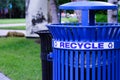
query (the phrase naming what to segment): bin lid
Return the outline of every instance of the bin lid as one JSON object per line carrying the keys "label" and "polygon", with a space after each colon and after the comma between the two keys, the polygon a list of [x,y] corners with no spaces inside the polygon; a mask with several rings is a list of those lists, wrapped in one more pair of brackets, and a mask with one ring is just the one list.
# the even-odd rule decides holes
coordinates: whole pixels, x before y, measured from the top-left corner
{"label": "bin lid", "polygon": [[77,10],[81,9],[84,10],[82,9],[89,10],[87,9],[94,10],[98,10],[111,9],[117,9],[118,7],[118,6],[110,3],[98,1],[79,1],[77,2],[70,2],[59,6],[59,9],[68,10]]}

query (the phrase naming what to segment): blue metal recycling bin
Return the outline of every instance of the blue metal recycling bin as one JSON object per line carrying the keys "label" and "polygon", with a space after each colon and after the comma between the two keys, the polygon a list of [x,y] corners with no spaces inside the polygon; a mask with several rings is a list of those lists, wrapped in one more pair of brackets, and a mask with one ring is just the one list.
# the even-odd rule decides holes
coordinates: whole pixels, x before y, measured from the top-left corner
{"label": "blue metal recycling bin", "polygon": [[92,2],[87,1],[83,1],[81,2],[72,2],[61,5],[60,5],[59,9],[62,10],[81,10],[82,14],[82,20],[81,24],[77,23],[77,24],[64,23],[47,25],[49,29],[52,34],[53,38],[52,45],[53,43],[53,51],[50,56],[52,56],[53,60],[53,80],[120,80],[120,27],[119,23],[103,23],[101,24],[95,23],[95,10],[106,10],[110,9],[113,10],[117,10],[117,6],[109,3],[103,2],[94,1]]}

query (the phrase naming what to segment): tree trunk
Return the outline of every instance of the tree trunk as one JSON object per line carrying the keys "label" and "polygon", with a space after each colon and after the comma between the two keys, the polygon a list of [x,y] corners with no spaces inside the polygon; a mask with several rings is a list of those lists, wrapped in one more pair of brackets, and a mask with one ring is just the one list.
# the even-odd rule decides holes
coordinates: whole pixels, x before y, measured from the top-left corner
{"label": "tree trunk", "polygon": [[26,15],[28,15],[28,10],[30,2],[30,0],[26,0],[26,4],[24,5],[26,5],[25,10],[26,8]]}
{"label": "tree trunk", "polygon": [[56,3],[55,2],[57,1],[53,0],[49,0],[50,6],[50,12],[52,19],[52,23],[59,23],[58,16]]}
{"label": "tree trunk", "polygon": [[[82,13],[81,15],[81,10],[75,10],[75,12],[77,16],[78,22],[81,23],[82,17],[81,19]],[[72,2],[79,1],[88,1],[86,0],[71,0]]]}
{"label": "tree trunk", "polygon": [[[108,23],[117,23],[118,19],[117,18],[118,11],[116,10],[108,10]],[[108,2],[114,4],[118,5],[118,0],[108,0]]]}
{"label": "tree trunk", "polygon": [[48,28],[46,26],[48,18],[48,4],[47,6],[48,2],[47,0],[26,0],[26,37],[36,37],[37,35],[36,36],[34,32],[40,31],[43,30],[48,30]]}

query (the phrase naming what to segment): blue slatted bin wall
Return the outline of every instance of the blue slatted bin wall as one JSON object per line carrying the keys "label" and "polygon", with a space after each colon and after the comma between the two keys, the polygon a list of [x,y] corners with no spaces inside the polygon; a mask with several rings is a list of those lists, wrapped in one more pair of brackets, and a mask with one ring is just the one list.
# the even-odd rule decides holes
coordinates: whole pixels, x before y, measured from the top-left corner
{"label": "blue slatted bin wall", "polygon": [[52,52],[53,60],[53,80],[120,80],[120,25],[118,24],[97,24],[93,26],[82,26],[78,24],[54,24],[50,25],[47,25],[53,36],[53,54]]}

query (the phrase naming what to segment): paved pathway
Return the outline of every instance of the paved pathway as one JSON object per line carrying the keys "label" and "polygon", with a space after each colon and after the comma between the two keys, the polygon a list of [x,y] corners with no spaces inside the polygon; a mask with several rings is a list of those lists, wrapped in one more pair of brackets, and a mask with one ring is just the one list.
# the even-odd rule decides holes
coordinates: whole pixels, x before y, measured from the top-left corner
{"label": "paved pathway", "polygon": [[26,36],[26,31],[24,30],[0,30],[0,37],[2,37],[6,36],[8,32],[21,32],[25,34]]}
{"label": "paved pathway", "polygon": [[12,80],[10,79],[6,76],[4,74],[0,73],[0,80]]}
{"label": "paved pathway", "polygon": [[19,26],[25,26],[27,24],[23,23],[18,23],[14,24],[0,24],[0,27],[13,27],[16,26],[14,27]]}
{"label": "paved pathway", "polygon": [[[0,37],[2,37],[6,36],[8,32],[21,32],[25,34],[26,36],[26,31],[24,30],[0,30]],[[12,27],[21,26],[25,26],[27,24],[23,23],[17,23],[19,24],[15,23],[17,24],[0,24],[0,27]]]}

